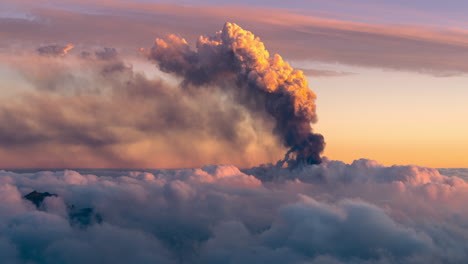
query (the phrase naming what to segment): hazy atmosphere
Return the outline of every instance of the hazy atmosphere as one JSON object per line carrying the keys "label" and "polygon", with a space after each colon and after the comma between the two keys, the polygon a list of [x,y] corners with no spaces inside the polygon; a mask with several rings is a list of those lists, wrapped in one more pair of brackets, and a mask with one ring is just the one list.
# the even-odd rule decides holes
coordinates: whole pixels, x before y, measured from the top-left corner
{"label": "hazy atmosphere", "polygon": [[468,263],[468,182],[468,2],[460,0],[438,1],[342,0],[242,1],[64,0],[2,0],[0,4],[0,200],[0,263],[288,263],[313,264]]}

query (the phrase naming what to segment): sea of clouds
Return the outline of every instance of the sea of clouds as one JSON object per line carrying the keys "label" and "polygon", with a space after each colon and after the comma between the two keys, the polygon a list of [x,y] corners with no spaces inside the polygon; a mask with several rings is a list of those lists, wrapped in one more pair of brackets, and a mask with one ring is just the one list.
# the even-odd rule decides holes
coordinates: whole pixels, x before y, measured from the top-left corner
{"label": "sea of clouds", "polygon": [[[272,263],[464,263],[468,257],[468,183],[456,174],[466,175],[468,170],[442,170],[447,176],[442,175],[438,170],[413,166],[383,166],[372,160],[358,160],[350,164],[327,160],[322,164],[291,170],[266,166],[242,170],[230,165],[208,166],[196,169],[150,170],[133,171],[125,170],[73,170],[22,172],[0,171],[0,263]],[[46,197],[38,206],[23,197],[33,191],[58,195]]]}

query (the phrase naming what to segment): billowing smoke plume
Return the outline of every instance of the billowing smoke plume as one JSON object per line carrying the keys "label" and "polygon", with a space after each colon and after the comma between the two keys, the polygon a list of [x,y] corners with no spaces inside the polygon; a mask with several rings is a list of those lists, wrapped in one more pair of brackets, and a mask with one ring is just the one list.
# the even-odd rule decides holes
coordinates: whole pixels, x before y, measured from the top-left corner
{"label": "billowing smoke plume", "polygon": [[[274,122],[254,113],[230,98],[218,86],[202,88],[193,93],[175,79],[164,75],[152,67],[151,63],[119,53],[116,48],[108,47],[97,48],[85,47],[65,56],[32,54],[14,55],[0,55],[0,68],[3,64],[13,72],[17,84],[0,98],[0,123],[9,125],[0,126],[0,168],[23,167],[125,167],[130,168],[153,167],[198,167],[207,164],[219,164],[228,163],[245,168],[280,159],[287,149],[280,143],[277,135],[272,134]],[[0,80],[11,78],[0,69]]]}
{"label": "billowing smoke plume", "polygon": [[229,92],[237,102],[256,112],[265,112],[275,120],[274,132],[280,136],[285,146],[290,148],[284,160],[279,162],[280,166],[287,161],[291,167],[302,163],[313,164],[321,163],[320,155],[325,147],[323,136],[313,132],[310,124],[317,121],[315,100],[316,96],[308,87],[307,81],[302,71],[294,69],[276,53],[272,58],[261,41],[251,33],[232,23],[226,23],[221,31],[210,37],[200,37],[197,43],[197,50],[192,50],[186,40],[173,35],[165,39],[157,39],[150,53],[150,59],[155,60],[162,71],[176,74],[183,77],[185,86],[214,85]]}

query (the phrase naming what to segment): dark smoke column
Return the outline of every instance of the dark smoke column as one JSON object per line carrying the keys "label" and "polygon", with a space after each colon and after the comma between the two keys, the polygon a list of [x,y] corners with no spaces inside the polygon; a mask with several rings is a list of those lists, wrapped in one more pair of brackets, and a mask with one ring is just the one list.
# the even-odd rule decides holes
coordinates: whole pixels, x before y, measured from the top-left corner
{"label": "dark smoke column", "polygon": [[156,61],[162,71],[173,73],[184,78],[184,85],[202,86],[207,84],[218,86],[222,89],[230,88],[220,84],[228,77],[234,77],[236,85],[232,85],[233,93],[237,94],[236,101],[252,111],[258,111],[258,106],[247,102],[246,95],[250,98],[258,98],[260,103],[265,104],[263,109],[275,119],[275,131],[281,138],[284,145],[290,148],[284,159],[277,164],[281,165],[286,161],[291,168],[303,164],[318,164],[322,161],[320,155],[324,149],[325,143],[322,135],[313,133],[311,124],[317,121],[315,100],[316,96],[308,87],[307,81],[302,71],[294,69],[277,54],[271,57],[262,42],[250,32],[245,30],[233,23],[226,23],[221,31],[210,37],[200,37],[197,43],[197,49],[193,51],[184,39],[171,35],[165,39],[157,39],[149,54],[150,59]]}

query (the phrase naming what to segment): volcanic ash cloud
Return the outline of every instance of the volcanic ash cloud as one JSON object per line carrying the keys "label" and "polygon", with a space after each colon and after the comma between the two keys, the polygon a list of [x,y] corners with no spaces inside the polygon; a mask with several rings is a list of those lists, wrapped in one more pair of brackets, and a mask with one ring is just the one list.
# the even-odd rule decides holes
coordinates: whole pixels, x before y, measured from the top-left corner
{"label": "volcanic ash cloud", "polygon": [[294,69],[277,54],[271,56],[259,38],[235,24],[231,23],[226,23],[221,31],[212,36],[207,37],[201,36],[196,45],[196,50],[192,50],[185,39],[172,35],[164,39],[157,39],[149,54],[150,59],[155,61],[162,71],[175,74],[183,78],[183,85],[190,87],[197,87],[211,85],[230,93],[237,102],[253,112],[260,112],[275,120],[274,132],[279,135],[284,145],[290,149],[284,160],[278,163],[288,162],[289,166],[296,166],[300,164],[321,164],[321,155],[325,145],[323,136],[313,132],[311,124],[317,121],[315,100],[316,96],[308,87],[307,81],[302,71]]}

